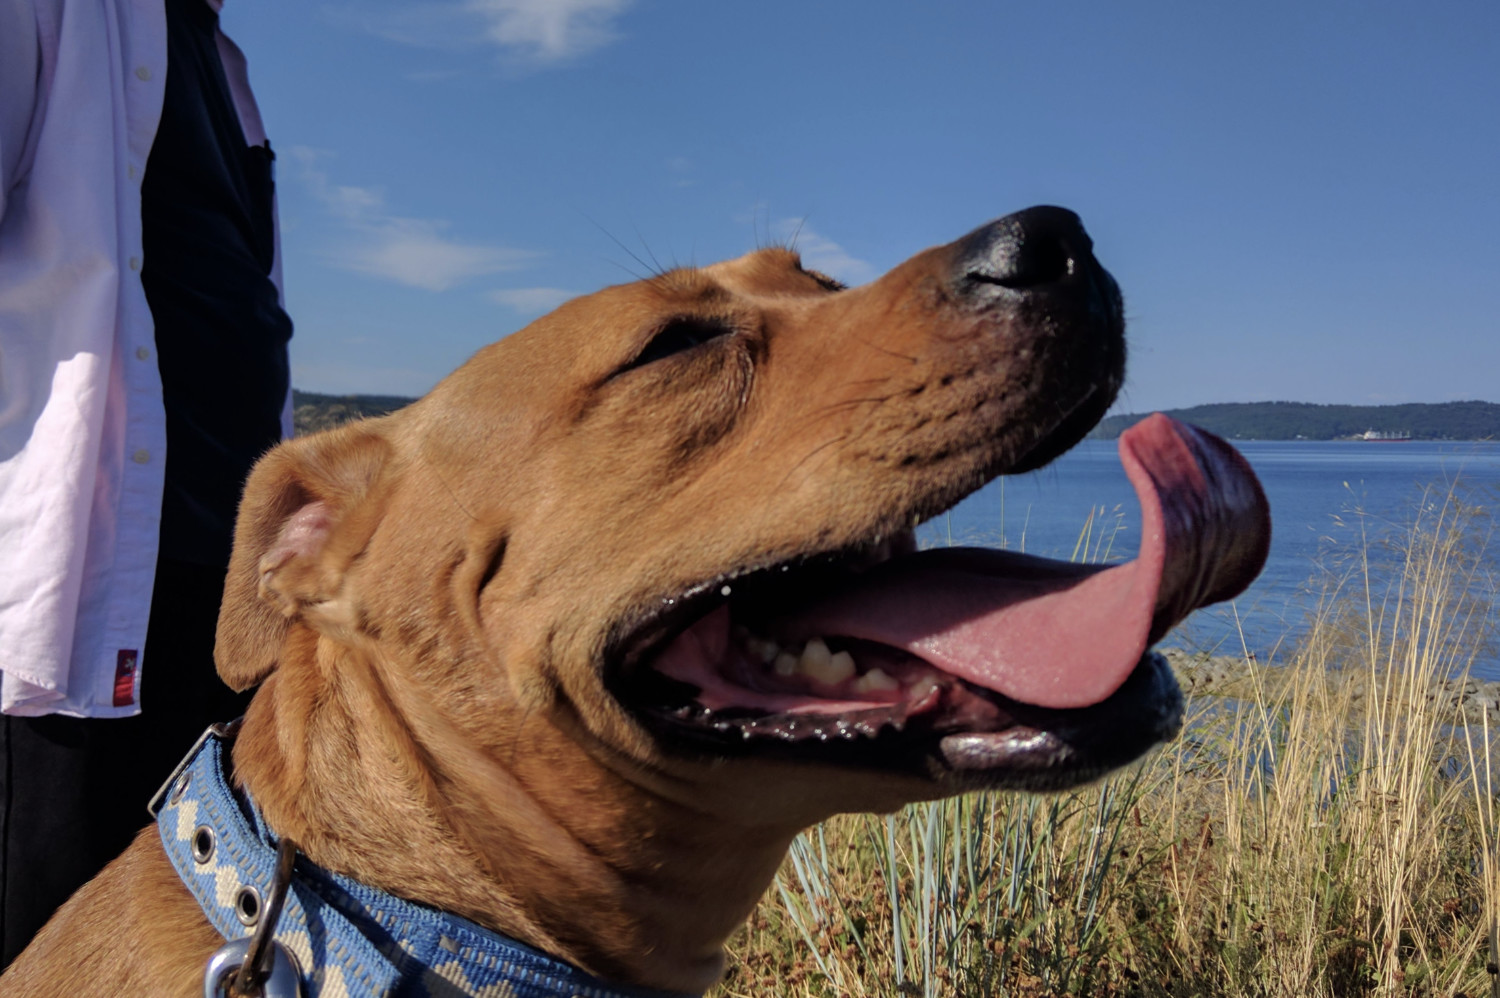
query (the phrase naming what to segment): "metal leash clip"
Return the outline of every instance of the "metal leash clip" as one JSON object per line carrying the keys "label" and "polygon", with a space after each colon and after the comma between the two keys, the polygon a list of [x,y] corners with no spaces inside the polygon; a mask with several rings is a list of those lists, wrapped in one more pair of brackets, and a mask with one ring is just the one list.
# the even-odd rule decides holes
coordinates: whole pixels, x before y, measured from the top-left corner
{"label": "metal leash clip", "polygon": [[262,908],[257,902],[249,912],[248,899],[260,900],[252,888],[242,892],[238,913],[243,921],[253,921],[254,929],[251,936],[230,941],[211,956],[205,969],[204,998],[301,998],[300,973],[294,955],[273,938],[285,900],[297,851],[294,842],[284,837],[279,843],[276,869],[268,900]]}

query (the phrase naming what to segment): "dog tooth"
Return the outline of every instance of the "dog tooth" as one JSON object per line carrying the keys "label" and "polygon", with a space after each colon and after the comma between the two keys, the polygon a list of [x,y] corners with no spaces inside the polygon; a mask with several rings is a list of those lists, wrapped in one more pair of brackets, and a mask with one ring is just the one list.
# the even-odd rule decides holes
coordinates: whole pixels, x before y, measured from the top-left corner
{"label": "dog tooth", "polygon": [[798,674],[799,661],[797,657],[783,651],[775,655],[773,670],[777,676],[788,677]]}
{"label": "dog tooth", "polygon": [[910,702],[917,702],[923,699],[939,688],[939,682],[934,676],[924,676],[912,686],[906,698]]}
{"label": "dog tooth", "polygon": [[722,586],[720,591],[722,596],[726,597],[730,596],[732,592],[732,588],[728,585]]}
{"label": "dog tooth", "polygon": [[831,653],[825,642],[818,638],[809,640],[802,653],[799,664],[800,671],[814,680],[826,685],[834,685],[842,683],[854,676],[856,670],[853,658],[848,652]]}
{"label": "dog tooth", "polygon": [[901,688],[898,680],[878,668],[872,668],[856,680],[853,687],[856,692],[863,693],[878,691],[893,691]]}
{"label": "dog tooth", "polygon": [[763,664],[770,664],[775,660],[781,649],[775,642],[757,637],[751,637],[744,643],[747,649],[753,657],[758,658]]}
{"label": "dog tooth", "polygon": [[801,660],[805,665],[809,665],[815,668],[819,668],[827,664],[831,657],[831,653],[825,642],[818,638],[811,638],[805,645],[801,654]]}

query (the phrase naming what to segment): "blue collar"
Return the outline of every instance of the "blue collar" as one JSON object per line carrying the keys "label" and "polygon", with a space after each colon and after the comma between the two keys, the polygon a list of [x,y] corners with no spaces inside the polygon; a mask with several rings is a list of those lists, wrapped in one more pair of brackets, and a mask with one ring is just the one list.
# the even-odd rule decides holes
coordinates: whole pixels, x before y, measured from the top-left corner
{"label": "blue collar", "polygon": [[[459,917],[409,902],[323,869],[299,855],[274,938],[297,958],[304,995],[331,998],[580,998],[671,998],[666,992],[616,987],[532,948]],[[276,864],[276,841],[252,804],[246,803],[228,785],[226,730],[217,725],[204,736],[159,796],[158,831],[171,863],[216,930],[228,940],[250,936],[251,931],[236,914],[236,903],[244,887],[255,887],[258,899],[268,896]]]}

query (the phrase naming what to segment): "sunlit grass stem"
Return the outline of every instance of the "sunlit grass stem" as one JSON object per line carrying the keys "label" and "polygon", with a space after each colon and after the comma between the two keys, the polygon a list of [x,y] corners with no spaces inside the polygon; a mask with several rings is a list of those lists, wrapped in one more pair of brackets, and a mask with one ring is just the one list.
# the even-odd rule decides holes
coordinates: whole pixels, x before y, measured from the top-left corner
{"label": "sunlit grass stem", "polygon": [[[1239,675],[1189,699],[1184,735],[1137,765],[1092,787],[1046,797],[982,794],[909,807],[893,815],[840,817],[802,836],[734,953],[722,995],[1120,996],[1290,998],[1500,995],[1500,843],[1493,776],[1496,746],[1490,709],[1466,709],[1454,697],[1494,630],[1494,590],[1484,509],[1451,491],[1424,495],[1413,520],[1395,535],[1356,512],[1353,570],[1327,579],[1305,638],[1275,661],[1258,661],[1246,651]],[[1102,508],[1091,512],[1075,548],[1080,559],[1108,560],[1117,536]]]}

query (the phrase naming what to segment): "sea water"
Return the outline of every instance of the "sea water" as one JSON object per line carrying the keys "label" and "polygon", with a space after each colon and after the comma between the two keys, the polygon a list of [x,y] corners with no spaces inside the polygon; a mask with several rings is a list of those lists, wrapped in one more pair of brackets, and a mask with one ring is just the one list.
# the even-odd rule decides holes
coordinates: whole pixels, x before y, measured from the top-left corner
{"label": "sea water", "polygon": [[[1232,602],[1196,612],[1163,642],[1221,654],[1253,654],[1264,661],[1284,657],[1306,632],[1310,616],[1329,589],[1362,587],[1363,556],[1369,553],[1373,594],[1378,601],[1398,574],[1399,546],[1415,523],[1434,525],[1450,496],[1477,512],[1468,539],[1480,567],[1472,582],[1475,595],[1493,606],[1500,569],[1500,537],[1485,549],[1489,515],[1500,503],[1500,442],[1233,441],[1258,474],[1272,508],[1273,536],[1267,567],[1250,589]],[[1133,558],[1139,546],[1140,511],[1113,441],[1088,440],[1049,466],[1031,474],[998,478],[945,515],[923,525],[917,533],[923,546],[954,544],[1005,547],[1045,556],[1111,562]],[[1481,650],[1472,673],[1484,679],[1500,679],[1500,653],[1493,645]],[[1474,633],[1493,620],[1475,621]]]}

